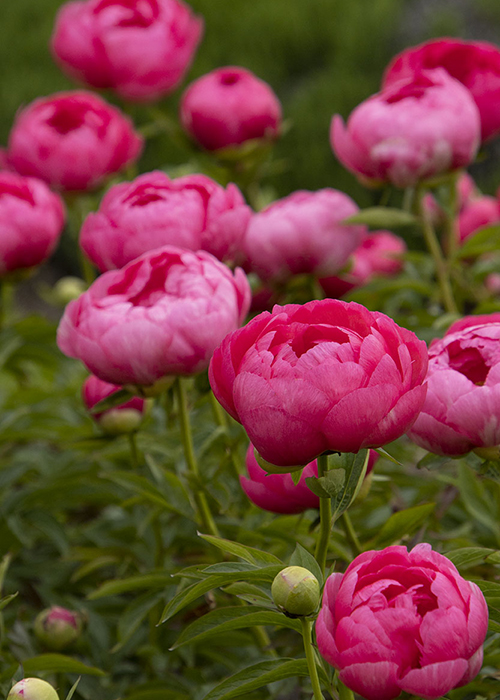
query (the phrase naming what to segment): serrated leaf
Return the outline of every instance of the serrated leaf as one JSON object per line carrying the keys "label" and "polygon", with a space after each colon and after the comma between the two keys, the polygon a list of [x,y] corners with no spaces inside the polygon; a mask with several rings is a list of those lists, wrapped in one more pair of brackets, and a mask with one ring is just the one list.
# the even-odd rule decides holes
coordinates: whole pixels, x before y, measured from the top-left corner
{"label": "serrated leaf", "polygon": [[289,628],[301,633],[301,621],[288,618],[282,613],[261,608],[261,609],[249,606],[237,606],[218,609],[208,613],[185,628],[180,636],[173,646],[172,649],[194,642],[199,643],[214,635],[261,625],[269,625]]}
{"label": "serrated leaf", "polygon": [[198,533],[201,538],[218,548],[226,552],[244,560],[256,566],[268,566],[274,564],[282,564],[281,560],[274,555],[252,547],[247,546],[222,538]]}
{"label": "serrated leaf", "polygon": [[489,555],[494,554],[495,550],[486,548],[474,547],[467,547],[445,552],[445,556],[453,562],[458,569],[464,569],[473,567],[486,561]]}
{"label": "serrated leaf", "polygon": [[392,229],[393,227],[415,225],[418,223],[417,218],[411,214],[400,209],[384,207],[371,207],[360,211],[356,214],[345,219],[340,223],[347,224],[363,224],[375,229]]}
{"label": "serrated leaf", "polygon": [[87,596],[89,600],[94,600],[108,596],[117,595],[144,588],[160,588],[172,584],[172,578],[170,573],[162,571],[160,572],[151,572],[147,574],[142,574],[123,579],[119,579],[108,581],[101,585],[98,589]]}
{"label": "serrated leaf", "polygon": [[29,676],[43,671],[55,673],[74,673],[82,675],[105,676],[106,674],[103,670],[87,665],[80,661],[62,654],[52,653],[47,653],[24,660],[22,664],[25,675]]}
{"label": "serrated leaf", "polygon": [[323,575],[320,567],[313,555],[308,552],[308,551],[298,543],[297,544],[290,560],[290,565],[303,567],[309,570],[318,580],[321,587],[323,583]]}
{"label": "serrated leaf", "polygon": [[385,522],[380,531],[371,544],[375,547],[385,547],[401,540],[404,536],[413,534],[428,518],[435,508],[436,503],[429,503],[412,507],[395,513]]}
{"label": "serrated leaf", "polygon": [[89,411],[93,414],[97,414],[119,406],[127,402],[136,397],[136,395],[125,389],[120,389],[118,391],[103,399],[93,406]]}

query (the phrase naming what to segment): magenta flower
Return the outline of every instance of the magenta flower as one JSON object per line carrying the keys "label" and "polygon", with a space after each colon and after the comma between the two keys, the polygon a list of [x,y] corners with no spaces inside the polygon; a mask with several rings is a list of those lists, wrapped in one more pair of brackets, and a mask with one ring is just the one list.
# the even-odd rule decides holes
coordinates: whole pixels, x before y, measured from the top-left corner
{"label": "magenta flower", "polygon": [[421,72],[409,79],[399,81],[390,85],[358,106],[350,116],[346,127],[338,114],[332,119],[331,142],[335,153],[344,166],[362,179],[377,182],[389,182],[398,187],[404,188],[412,186],[425,179],[469,165],[475,157],[480,141],[480,123],[479,112],[469,91],[442,69]]}
{"label": "magenta flower", "polygon": [[482,667],[483,645],[487,630],[488,611],[484,596],[476,584],[463,579],[453,564],[444,556],[433,551],[429,544],[419,544],[409,552],[402,546],[392,546],[380,551],[367,551],[355,558],[344,574],[334,573],[326,581],[321,609],[316,624],[316,634],[319,651],[326,660],[339,671],[339,677],[348,687],[368,700],[393,700],[403,691],[429,700],[437,698],[473,679]]}
{"label": "magenta flower", "polygon": [[65,190],[86,190],[97,186],[108,176],[121,170],[139,157],[142,149],[142,139],[134,130],[131,120],[99,97],[90,92],[72,91],[38,99],[19,112],[9,137],[8,150],[8,164],[21,174],[40,178],[55,187]]}
{"label": "magenta flower", "polygon": [[92,262],[102,271],[119,268],[148,251],[167,245],[172,245],[192,250],[206,250],[219,259],[233,259],[241,252],[243,238],[252,213],[236,185],[230,184],[225,188],[204,175],[189,175],[172,180],[162,172],[156,171],[139,176],[132,182],[121,183],[110,188],[102,200],[99,210],[87,217],[81,230],[80,245]]}
{"label": "magenta flower", "polygon": [[401,436],[414,421],[424,401],[426,389],[423,383],[427,366],[427,351],[424,343],[383,314],[369,311],[359,304],[327,299],[299,305],[275,306],[272,313],[265,312],[257,316],[243,328],[230,334],[215,352],[209,370],[210,382],[217,398],[230,415],[244,426],[253,444],[264,459],[278,467],[306,464],[325,451],[355,452],[366,447],[379,447]]}
{"label": "magenta flower", "polygon": [[110,271],[98,278],[84,294],[68,305],[59,326],[57,339],[59,347],[67,356],[79,358],[94,375],[112,384],[150,387],[167,375],[191,375],[206,369],[214,350],[225,336],[243,322],[250,304],[250,289],[245,275],[239,268],[234,273],[208,253],[188,251],[167,246],[144,255],[120,270]]}
{"label": "magenta flower", "polygon": [[217,69],[193,82],[183,94],[180,109],[180,117],[183,128],[206,150],[215,150],[239,144],[252,139],[275,139],[279,134],[281,123],[281,105],[271,87],[251,72],[242,68],[231,66]]}
{"label": "magenta flower", "polygon": [[458,456],[477,448],[488,448],[500,445],[500,314],[496,313],[488,316],[468,316],[452,325],[443,338],[434,340],[429,349],[429,366],[427,376],[428,392],[422,411],[409,433],[412,440],[429,451],[441,455]]}
{"label": "magenta flower", "polygon": [[183,78],[191,63],[203,30],[203,21],[194,15],[186,4],[180,0],[74,0],[63,5],[58,12],[52,40],[52,51],[62,70],[75,79],[95,88],[110,88],[126,100],[139,101],[155,100],[173,91]]}

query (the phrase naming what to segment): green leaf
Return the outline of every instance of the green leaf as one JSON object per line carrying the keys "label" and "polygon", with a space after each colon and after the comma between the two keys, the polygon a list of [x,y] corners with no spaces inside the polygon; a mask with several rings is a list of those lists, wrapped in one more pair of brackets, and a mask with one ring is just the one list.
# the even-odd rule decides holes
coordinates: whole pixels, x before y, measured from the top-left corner
{"label": "green leaf", "polygon": [[358,494],[364,480],[366,474],[369,457],[369,450],[364,449],[355,454],[351,453],[343,453],[340,457],[337,455],[331,455],[328,460],[329,464],[333,463],[337,468],[344,469],[346,473],[345,481],[342,489],[332,501],[332,518],[334,522],[337,519],[348,509],[355,499]]}
{"label": "green leaf", "polygon": [[473,567],[486,561],[489,555],[494,554],[495,550],[486,548],[474,547],[467,547],[445,552],[445,556],[453,562],[458,569],[465,569]]}
{"label": "green leaf", "polygon": [[377,547],[385,547],[399,541],[406,535],[413,534],[427,519],[431,514],[435,507],[435,502],[416,506],[394,513],[384,524],[372,544]]}
{"label": "green leaf", "polygon": [[186,694],[176,690],[155,688],[153,689],[140,691],[126,696],[126,700],[190,700],[189,696]]}
{"label": "green leaf", "polygon": [[341,468],[328,470],[323,477],[307,477],[305,480],[306,484],[311,491],[321,498],[336,498],[343,488],[346,480],[346,474],[345,470]]}
{"label": "green leaf", "polygon": [[296,470],[290,473],[292,480],[295,486],[297,486],[302,476],[303,470]]}
{"label": "green leaf", "polygon": [[222,538],[198,533],[201,538],[222,550],[244,560],[253,565],[262,567],[274,564],[282,564],[281,560],[269,553]]}
{"label": "green leaf", "polygon": [[261,625],[269,625],[289,628],[301,633],[301,622],[287,617],[283,613],[268,610],[264,608],[259,609],[252,606],[221,608],[208,613],[185,628],[180,636],[171,649],[195,642],[199,643],[214,635]]}
{"label": "green leaf", "polygon": [[78,660],[62,654],[51,653],[47,653],[27,659],[22,662],[23,669],[26,676],[30,676],[39,672],[66,673],[76,673],[82,675],[105,676],[105,672],[95,667],[89,666]]}
{"label": "green leaf", "polygon": [[245,573],[249,571],[254,571],[257,567],[255,565],[244,562],[223,562],[207,566],[201,570],[203,574],[207,575],[218,574],[223,574],[237,572]]}
{"label": "green leaf", "polygon": [[494,605],[497,603],[496,599],[500,599],[500,583],[490,581],[486,581],[482,579],[478,579],[474,578],[469,580],[477,584],[481,590],[484,596],[489,604],[492,600]]}
{"label": "green leaf", "polygon": [[110,409],[121,405],[133,399],[136,395],[125,389],[120,389],[118,391],[103,399],[93,406],[89,411],[93,414],[97,414]]}
{"label": "green leaf", "polygon": [[88,600],[94,600],[108,596],[117,595],[143,588],[161,588],[172,584],[172,578],[170,573],[163,571],[159,572],[151,572],[147,574],[136,575],[125,579],[118,579],[105,582],[99,588],[88,595]]}
{"label": "green leaf", "polygon": [[297,544],[290,560],[290,565],[303,567],[309,570],[318,580],[321,586],[323,583],[323,575],[320,567],[313,555],[308,552],[308,551],[298,543]]}
{"label": "green leaf", "polygon": [[417,468],[437,469],[441,468],[446,464],[448,464],[452,458],[443,456],[432,454],[434,453],[429,453],[417,462]]}
{"label": "green leaf", "polygon": [[149,592],[135,599],[131,604],[123,610],[119,617],[117,634],[119,642],[112,650],[113,653],[117,652],[135,633],[154,606],[164,598],[164,592],[159,593],[156,590],[154,593]]}
{"label": "green leaf", "polygon": [[164,609],[159,625],[163,623],[169,619],[184,607],[209,591],[234,581],[242,580],[249,581],[261,581],[272,582],[277,574],[282,570],[283,564],[279,565],[259,568],[252,571],[215,574],[202,581],[190,585],[182,590],[171,599]]}
{"label": "green leaf", "polygon": [[1,599],[0,600],[0,611],[4,609],[10,602],[18,596],[18,592],[14,593],[6,596]]}
{"label": "green leaf", "polygon": [[382,457],[395,464],[399,466],[403,466],[404,465],[393,456],[384,449],[382,448],[376,448],[376,452]]}
{"label": "green leaf", "polygon": [[471,468],[460,462],[459,468],[458,483],[462,499],[468,513],[497,537],[500,537],[500,529],[496,509],[496,505],[486,487],[480,480]]}
{"label": "green leaf", "polygon": [[11,554],[5,554],[0,563],[0,593],[2,592],[3,588],[4,579],[8,568],[11,561]]}
{"label": "green leaf", "polygon": [[340,223],[347,224],[363,224],[375,229],[389,229],[400,226],[416,225],[418,221],[416,217],[409,213],[399,209],[384,207],[371,207],[360,211],[356,214],[345,219]]}
{"label": "green leaf", "polygon": [[461,247],[458,249],[456,254],[458,258],[476,257],[485,253],[492,252],[498,252],[500,241],[500,225],[487,226],[480,229],[466,239]]}
{"label": "green leaf", "polygon": [[[146,478],[142,476],[123,471],[114,471],[101,474],[102,477],[131,490],[134,493],[141,496],[146,500],[165,509],[180,515],[183,515],[192,519],[194,517],[194,513],[186,498],[182,508],[167,499],[163,493]],[[172,475],[172,479],[178,480]]]}
{"label": "green leaf", "polygon": [[71,700],[76,690],[81,679],[81,677],[80,675],[69,691],[66,697],[66,700]]}

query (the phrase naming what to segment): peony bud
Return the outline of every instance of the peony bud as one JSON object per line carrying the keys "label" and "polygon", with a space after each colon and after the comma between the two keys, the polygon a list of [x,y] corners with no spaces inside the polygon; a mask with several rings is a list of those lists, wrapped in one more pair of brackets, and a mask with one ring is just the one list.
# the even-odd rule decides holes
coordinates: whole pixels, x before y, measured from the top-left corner
{"label": "peony bud", "polygon": [[291,566],[282,570],[274,579],[271,590],[273,599],[276,605],[287,615],[291,617],[300,617],[309,615],[313,613],[319,605],[320,597],[320,586],[318,580],[308,569],[298,566]]}
{"label": "peony bud", "polygon": [[[73,611],[57,606],[53,606],[43,611],[35,618],[34,629],[35,635],[44,647],[55,651],[59,651],[68,647],[76,641],[80,635],[82,630],[82,616],[77,612]],[[42,698],[45,699],[49,700],[49,695]],[[38,694],[35,699],[38,700]]]}
{"label": "peony bud", "polygon": [[14,685],[11,689],[7,697],[7,700],[59,700],[59,697],[55,689],[46,681],[36,678],[25,678]]}
{"label": "peony bud", "polygon": [[70,302],[78,298],[87,288],[87,284],[81,278],[73,276],[65,276],[57,281],[52,290],[54,301],[59,304],[65,306]]}

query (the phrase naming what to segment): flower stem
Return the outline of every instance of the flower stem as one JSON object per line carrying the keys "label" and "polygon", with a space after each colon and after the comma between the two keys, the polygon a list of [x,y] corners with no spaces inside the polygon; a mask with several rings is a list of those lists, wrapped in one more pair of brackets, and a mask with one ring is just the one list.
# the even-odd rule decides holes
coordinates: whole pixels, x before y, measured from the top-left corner
{"label": "flower stem", "polygon": [[[175,382],[174,386],[177,397],[181,435],[187,467],[190,474],[194,481],[198,481],[199,477],[199,472],[195,454],[193,442],[187,402],[187,394],[185,386],[185,381],[182,377],[178,377]],[[219,532],[211,514],[206,496],[196,485],[195,488],[194,497],[198,513],[198,519],[205,531],[214,536],[219,536]]]}
{"label": "flower stem", "polygon": [[308,668],[314,695],[314,700],[324,700],[320,685],[319,678],[312,645],[311,624],[310,620],[306,617],[302,617],[301,620],[303,641]]}
{"label": "flower stem", "polygon": [[238,456],[232,446],[230,441],[228,420],[223,408],[217,400],[212,390],[210,392],[210,398],[212,409],[216,423],[223,431],[226,451],[230,458],[236,476],[238,479],[240,474],[244,471],[239,462]]}
{"label": "flower stem", "polygon": [[346,510],[342,515],[340,519],[347,540],[353,552],[356,556],[362,553],[363,550],[354,528],[350,516]]}
{"label": "flower stem", "polygon": [[456,252],[459,239],[457,216],[458,200],[458,180],[462,173],[460,170],[451,173],[449,181],[449,193],[448,206],[445,210],[446,222],[446,248],[448,260],[452,260]]}
{"label": "flower stem", "polygon": [[130,447],[131,460],[132,468],[137,469],[139,462],[139,455],[137,445],[136,434],[132,432],[128,434],[128,439]]}
{"label": "flower stem", "polygon": [[[323,576],[325,572],[327,554],[331,525],[331,498],[320,498],[320,534],[316,544],[315,557],[321,569]],[[318,477],[322,477],[327,470],[327,455],[320,455],[317,460],[318,468]]]}

